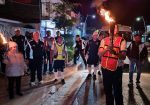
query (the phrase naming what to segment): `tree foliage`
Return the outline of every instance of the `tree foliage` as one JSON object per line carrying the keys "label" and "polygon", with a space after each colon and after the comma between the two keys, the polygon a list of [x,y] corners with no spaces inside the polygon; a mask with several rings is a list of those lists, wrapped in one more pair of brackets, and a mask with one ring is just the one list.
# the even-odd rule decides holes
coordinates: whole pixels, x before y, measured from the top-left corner
{"label": "tree foliage", "polygon": [[55,10],[54,11],[56,15],[54,19],[52,20],[56,23],[56,27],[59,29],[63,28],[64,30],[69,27],[71,27],[76,23],[77,19],[76,19],[72,17],[71,18],[71,13],[73,9],[73,5],[69,3],[65,2],[61,3],[59,3],[55,4]]}

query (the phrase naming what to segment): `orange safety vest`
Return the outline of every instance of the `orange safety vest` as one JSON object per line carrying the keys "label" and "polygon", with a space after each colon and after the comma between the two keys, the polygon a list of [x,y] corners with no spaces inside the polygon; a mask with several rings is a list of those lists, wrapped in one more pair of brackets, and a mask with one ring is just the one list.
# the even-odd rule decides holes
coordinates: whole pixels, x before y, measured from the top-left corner
{"label": "orange safety vest", "polygon": [[[102,67],[111,71],[115,71],[117,69],[118,63],[118,56],[115,55],[110,53],[108,50],[102,57],[101,64]],[[120,47],[122,39],[122,37],[117,37],[113,42],[113,50],[117,53],[121,52],[120,51]],[[104,39],[104,44],[105,42],[104,46],[104,50],[111,42],[110,41],[110,37],[108,37]]]}

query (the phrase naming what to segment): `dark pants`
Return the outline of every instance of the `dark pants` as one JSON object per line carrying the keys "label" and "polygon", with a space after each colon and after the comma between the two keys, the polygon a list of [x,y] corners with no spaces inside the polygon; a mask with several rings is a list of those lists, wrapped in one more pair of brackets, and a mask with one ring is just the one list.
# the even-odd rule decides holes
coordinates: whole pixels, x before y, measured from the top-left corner
{"label": "dark pants", "polygon": [[4,73],[5,73],[6,64],[2,62],[1,63],[1,72]]}
{"label": "dark pants", "polygon": [[44,69],[43,73],[46,73],[47,69],[47,66],[49,62],[49,72],[52,72],[53,71],[52,64],[53,63],[52,58],[52,52],[48,51],[46,52],[47,56],[47,59],[46,57],[47,61],[47,62],[44,62]]}
{"label": "dark pants", "polygon": [[30,60],[29,62],[29,66],[31,71],[30,76],[31,76],[31,80],[29,81],[34,82],[35,82],[35,79],[36,75],[35,77],[36,73],[37,70],[37,77],[38,81],[41,81],[42,79],[42,62],[40,61],[34,60]]}
{"label": "dark pants", "polygon": [[84,55],[84,50],[80,50],[82,51],[75,51],[74,58],[74,64],[76,64],[77,58],[79,55],[79,53],[82,58],[85,65],[86,67],[87,63]]}
{"label": "dark pants", "polygon": [[116,71],[112,71],[102,68],[103,79],[104,89],[106,96],[106,105],[114,105],[114,98],[115,100],[116,105],[123,105],[123,101],[122,88],[122,67],[118,67]]}
{"label": "dark pants", "polygon": [[13,98],[14,96],[14,84],[16,81],[16,92],[18,95],[21,91],[21,76],[17,76],[19,77],[8,77],[8,88],[9,94],[9,98]]}

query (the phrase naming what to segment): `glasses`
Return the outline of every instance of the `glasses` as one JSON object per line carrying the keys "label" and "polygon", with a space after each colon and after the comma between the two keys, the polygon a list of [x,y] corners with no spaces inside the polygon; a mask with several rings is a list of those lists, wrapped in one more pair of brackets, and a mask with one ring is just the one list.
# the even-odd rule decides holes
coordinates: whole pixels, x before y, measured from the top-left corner
{"label": "glasses", "polygon": [[17,46],[13,46],[12,48],[17,48]]}

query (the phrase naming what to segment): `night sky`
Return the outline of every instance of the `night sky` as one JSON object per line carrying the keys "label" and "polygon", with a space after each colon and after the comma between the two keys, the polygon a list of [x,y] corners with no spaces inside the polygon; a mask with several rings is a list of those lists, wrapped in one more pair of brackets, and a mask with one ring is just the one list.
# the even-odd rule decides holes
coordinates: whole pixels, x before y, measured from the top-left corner
{"label": "night sky", "polygon": [[[145,20],[147,26],[148,25],[150,24],[150,0],[105,0],[106,2],[106,8],[111,11],[112,15],[115,17],[115,21],[120,24],[128,25],[132,26],[135,25],[135,18],[139,16],[143,16]],[[78,5],[77,10],[79,10],[83,16],[86,16],[88,14],[96,14],[96,10],[93,8],[91,8],[91,4],[92,0],[67,0],[74,3],[81,3],[81,6],[79,6]],[[103,24],[103,22],[102,17],[98,16],[99,19],[96,19],[96,21],[98,21]],[[88,20],[91,21],[91,19]],[[95,24],[94,20],[93,21]]]}

